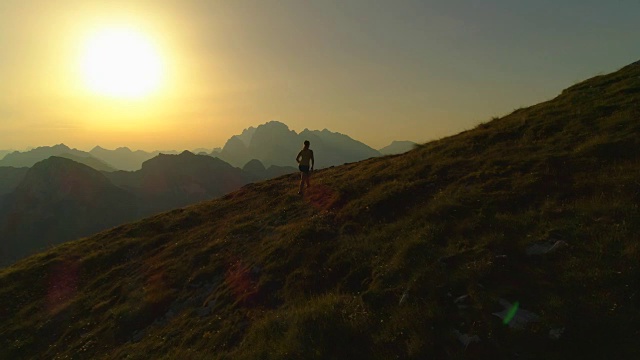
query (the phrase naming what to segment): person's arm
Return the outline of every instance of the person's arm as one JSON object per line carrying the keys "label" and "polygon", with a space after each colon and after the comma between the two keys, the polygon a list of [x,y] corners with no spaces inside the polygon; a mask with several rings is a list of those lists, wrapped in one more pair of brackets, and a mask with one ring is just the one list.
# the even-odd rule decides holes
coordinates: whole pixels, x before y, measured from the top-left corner
{"label": "person's arm", "polygon": [[300,159],[302,155],[302,151],[300,151],[297,156],[296,158],[296,162],[299,163],[300,163]]}
{"label": "person's arm", "polygon": [[310,163],[311,167],[310,165],[310,170],[313,170],[314,164],[314,155],[312,149],[311,152]]}

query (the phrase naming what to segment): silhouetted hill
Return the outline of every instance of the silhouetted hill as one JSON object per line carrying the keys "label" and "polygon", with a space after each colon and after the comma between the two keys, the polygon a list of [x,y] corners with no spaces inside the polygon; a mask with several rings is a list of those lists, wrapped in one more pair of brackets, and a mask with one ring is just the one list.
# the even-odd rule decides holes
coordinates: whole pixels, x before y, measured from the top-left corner
{"label": "silhouetted hill", "polygon": [[237,189],[251,181],[248,176],[238,169],[219,159],[208,156],[198,155],[186,151],[178,155],[169,155],[161,154],[143,163],[141,171],[129,172],[120,171],[105,175],[115,184],[136,194],[141,198],[140,209],[147,214],[167,210],[220,196]]}
{"label": "silhouetted hill", "polygon": [[121,147],[114,150],[108,150],[96,145],[89,153],[98,158],[110,164],[119,170],[132,171],[139,170],[141,167],[143,162],[148,160],[158,155],[159,152],[146,152],[141,150],[133,151],[126,147]]}
{"label": "silhouetted hill", "polygon": [[229,139],[222,150],[211,154],[235,166],[242,166],[252,159],[258,159],[266,166],[274,165],[291,167],[295,164],[295,156],[302,147],[302,143],[306,140],[311,141],[311,147],[317,153],[316,160],[316,167],[321,168],[365,159],[375,156],[380,156],[379,152],[362,143],[342,134],[331,132],[327,130],[319,131],[311,131],[306,129],[299,134],[289,129],[287,125],[276,121],[272,121],[254,128],[247,129],[240,135],[236,135]]}
{"label": "silhouetted hill", "polygon": [[242,169],[242,170],[255,176],[258,177],[262,176],[266,171],[266,169],[264,165],[258,160],[257,159],[253,159],[245,164]]}
{"label": "silhouetted hill", "polygon": [[386,155],[392,155],[404,153],[413,149],[417,144],[413,142],[409,141],[393,141],[391,144],[378,150],[381,154]]}
{"label": "silhouetted hill", "polygon": [[197,148],[191,151],[191,152],[198,155],[201,154],[207,155],[211,153],[214,150],[212,149],[201,148]]}
{"label": "silhouetted hill", "polygon": [[115,169],[103,161],[92,156],[90,153],[70,148],[63,144],[59,144],[51,147],[48,146],[40,147],[24,152],[15,151],[8,154],[0,161],[0,167],[4,166],[17,167],[31,167],[36,163],[46,159],[52,156],[64,157],[80,163],[82,163],[99,171],[114,171]]}
{"label": "silhouetted hill", "polygon": [[58,157],[66,158],[74,161],[88,166],[99,171],[110,172],[118,170],[107,164],[103,161],[92,156],[85,157],[71,154],[67,153],[63,153],[58,155]]}
{"label": "silhouetted hill", "polygon": [[406,154],[380,157],[314,172],[311,189],[302,197],[296,195],[296,177],[288,176],[249,185],[221,198],[149,218],[53,248],[0,271],[0,357],[10,359],[44,358],[345,359],[640,359],[636,333],[640,317],[640,248],[637,235],[640,228],[640,168],[640,65],[630,65],[613,74],[596,77],[571,87],[552,100],[517,111],[466,132],[417,147]]}
{"label": "silhouetted hill", "polygon": [[258,159],[254,159],[245,164],[246,165],[241,169],[246,173],[255,181],[264,180],[273,178],[287,174],[296,173],[299,171],[298,169],[293,167],[279,166],[272,165],[267,169]]}
{"label": "silhouetted hill", "polygon": [[136,214],[135,203],[132,195],[113,185],[99,172],[87,166],[65,158],[52,156],[48,159],[37,163],[29,170],[13,192],[5,196],[0,213],[0,239],[2,239],[0,264],[4,265],[26,255],[56,244],[100,231],[121,223],[135,219]]}
{"label": "silhouetted hill", "polygon": [[[217,197],[237,189],[248,182],[265,179],[269,176],[280,175],[284,169],[267,169],[256,175],[251,175],[220,160],[209,156],[196,156],[188,151],[178,155],[160,155],[144,163],[141,170],[134,172],[102,172],[90,171],[73,162],[54,157],[36,164],[31,170],[24,168],[0,167],[0,195],[8,195],[0,199],[0,239],[6,240],[7,246],[0,257],[0,267],[37,249],[41,249],[46,244],[55,244],[113,226],[145,216]],[[81,208],[90,206],[93,210],[78,216],[73,215]],[[124,207],[124,211],[113,203],[117,198]],[[105,188],[114,193],[113,197],[104,194]],[[296,170],[289,167],[288,172]]]}
{"label": "silhouetted hill", "polygon": [[13,191],[22,180],[25,176],[29,168],[23,167],[24,168],[6,167],[0,167],[0,197],[4,195]]}

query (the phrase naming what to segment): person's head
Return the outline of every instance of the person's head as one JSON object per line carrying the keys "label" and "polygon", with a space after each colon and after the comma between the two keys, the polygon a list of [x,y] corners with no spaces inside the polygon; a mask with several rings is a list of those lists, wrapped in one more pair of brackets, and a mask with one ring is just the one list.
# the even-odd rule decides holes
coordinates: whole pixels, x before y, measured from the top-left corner
{"label": "person's head", "polygon": [[307,140],[305,140],[304,143],[304,148],[307,149],[309,148],[310,144],[311,143]]}

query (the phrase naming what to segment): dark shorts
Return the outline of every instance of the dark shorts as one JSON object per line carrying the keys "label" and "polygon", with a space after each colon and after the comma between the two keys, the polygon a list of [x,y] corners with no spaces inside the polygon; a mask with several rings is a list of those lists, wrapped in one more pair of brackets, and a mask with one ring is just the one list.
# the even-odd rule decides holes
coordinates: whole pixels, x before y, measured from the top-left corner
{"label": "dark shorts", "polygon": [[299,165],[299,170],[304,173],[309,173],[309,171],[310,167],[308,166],[303,165]]}

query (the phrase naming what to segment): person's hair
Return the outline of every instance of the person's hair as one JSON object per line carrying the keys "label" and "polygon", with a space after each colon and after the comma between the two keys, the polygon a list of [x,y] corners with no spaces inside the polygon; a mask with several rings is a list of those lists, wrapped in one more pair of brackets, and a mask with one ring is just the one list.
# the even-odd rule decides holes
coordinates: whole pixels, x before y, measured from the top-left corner
{"label": "person's hair", "polygon": [[307,140],[304,141],[304,146],[307,147],[311,146],[310,145],[310,142]]}

